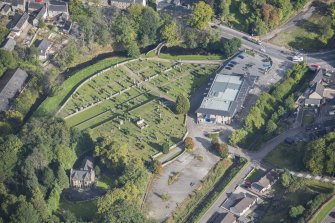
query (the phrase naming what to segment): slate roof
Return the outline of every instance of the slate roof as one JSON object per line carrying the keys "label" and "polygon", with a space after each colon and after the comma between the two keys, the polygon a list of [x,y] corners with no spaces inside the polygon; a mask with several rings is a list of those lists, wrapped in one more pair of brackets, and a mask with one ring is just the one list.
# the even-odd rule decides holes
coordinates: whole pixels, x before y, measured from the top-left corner
{"label": "slate roof", "polygon": [[207,95],[203,100],[200,106],[195,113],[209,114],[216,115],[228,116],[232,117],[243,104],[246,97],[248,93],[254,82],[254,79],[248,77],[244,77],[240,75],[229,75],[217,74],[215,77],[210,89]]}
{"label": "slate roof", "polygon": [[14,71],[7,72],[3,77],[1,80],[0,85],[0,111],[4,111],[8,109],[9,104],[9,100],[15,97],[17,93],[21,90],[25,82],[28,77],[28,74],[23,70],[19,68]]}
{"label": "slate roof", "polygon": [[319,83],[316,83],[313,87],[313,92],[317,93],[318,94],[322,97],[323,97],[323,95],[325,88],[322,84],[318,82]]}
{"label": "slate roof", "polygon": [[10,5],[9,4],[5,4],[1,9],[1,11],[5,12],[3,13],[8,13],[11,9]]}
{"label": "slate roof", "polygon": [[221,221],[220,223],[232,223],[236,222],[236,218],[232,213],[228,212]]}
{"label": "slate roof", "polygon": [[44,39],[41,41],[40,41],[37,47],[38,51],[39,51],[39,55],[44,56],[45,56],[48,49],[50,48],[51,44],[48,40]]}
{"label": "slate roof", "polygon": [[13,51],[15,47],[16,43],[16,42],[15,40],[11,38],[7,38],[4,44],[1,48],[2,49],[9,51]]}
{"label": "slate roof", "polygon": [[239,213],[241,213],[252,204],[256,201],[256,197],[252,196],[254,197],[248,196],[246,196],[241,199],[233,206],[231,207],[235,208],[235,210]]}
{"label": "slate roof", "polygon": [[71,176],[70,176],[72,180],[86,181],[90,181],[91,180],[92,172],[90,171],[94,171],[93,159],[90,157],[86,157],[83,162],[79,170],[73,169],[71,171]]}
{"label": "slate roof", "polygon": [[321,104],[321,100],[319,99],[310,99],[306,98],[305,100],[305,104],[308,105],[320,105]]}
{"label": "slate roof", "polygon": [[28,13],[24,13],[16,24],[14,28],[14,29],[21,30],[25,22],[29,19],[29,15]]}
{"label": "slate roof", "polygon": [[67,12],[67,3],[62,1],[60,1],[50,0],[48,4],[48,9],[49,11],[62,12]]}
{"label": "slate roof", "polygon": [[47,7],[43,6],[38,13],[35,18],[35,20],[38,20],[39,21],[43,16],[46,12],[46,8]]}
{"label": "slate roof", "polygon": [[265,188],[274,183],[275,183],[276,179],[276,174],[273,172],[268,172],[268,173],[264,175],[264,176],[259,179],[259,181],[255,182],[254,182],[252,186],[257,188],[259,191]]}
{"label": "slate roof", "polygon": [[44,4],[43,3],[33,2],[29,2],[28,5],[28,10],[35,11],[37,11],[43,8]]}

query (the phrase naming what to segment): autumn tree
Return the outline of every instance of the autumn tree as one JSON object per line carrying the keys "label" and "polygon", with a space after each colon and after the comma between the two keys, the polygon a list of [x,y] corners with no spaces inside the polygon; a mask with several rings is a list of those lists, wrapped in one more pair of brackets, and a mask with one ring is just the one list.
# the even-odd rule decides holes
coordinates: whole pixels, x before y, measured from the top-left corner
{"label": "autumn tree", "polygon": [[188,151],[192,151],[194,147],[194,142],[192,138],[190,137],[186,137],[184,142],[185,144],[186,150]]}

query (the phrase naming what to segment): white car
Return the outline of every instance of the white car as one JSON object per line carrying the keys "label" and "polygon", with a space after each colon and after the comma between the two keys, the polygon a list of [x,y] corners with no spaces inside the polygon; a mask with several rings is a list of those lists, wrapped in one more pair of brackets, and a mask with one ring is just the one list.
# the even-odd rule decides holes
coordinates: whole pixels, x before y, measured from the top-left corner
{"label": "white car", "polygon": [[296,55],[298,56],[293,56],[292,61],[295,62],[302,62],[304,60],[303,56],[302,56]]}

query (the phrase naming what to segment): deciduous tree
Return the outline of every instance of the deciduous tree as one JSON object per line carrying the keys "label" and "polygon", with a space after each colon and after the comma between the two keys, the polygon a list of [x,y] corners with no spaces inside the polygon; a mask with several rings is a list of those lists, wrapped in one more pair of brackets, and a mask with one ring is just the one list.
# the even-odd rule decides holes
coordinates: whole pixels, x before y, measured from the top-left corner
{"label": "deciduous tree", "polygon": [[206,28],[213,15],[213,11],[211,7],[209,5],[202,1],[200,1],[194,5],[193,12],[193,13],[190,20],[189,21],[189,25],[198,29],[202,29]]}

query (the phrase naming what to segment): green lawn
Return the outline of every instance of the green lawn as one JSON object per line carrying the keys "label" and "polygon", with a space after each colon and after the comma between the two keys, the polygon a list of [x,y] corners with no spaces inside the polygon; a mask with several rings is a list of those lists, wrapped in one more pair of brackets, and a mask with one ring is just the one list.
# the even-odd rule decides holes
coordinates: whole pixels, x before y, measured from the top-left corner
{"label": "green lawn", "polygon": [[250,172],[246,179],[247,180],[251,182],[254,182],[260,178],[264,173],[262,170],[258,169],[256,169],[256,168],[251,171],[253,172]]}
{"label": "green lawn", "polygon": [[164,53],[160,53],[159,57],[164,59],[181,60],[221,60],[226,59],[223,56],[223,55],[216,54],[206,55],[172,55]]}
{"label": "green lawn", "polygon": [[286,168],[290,170],[296,171],[300,171],[304,169],[303,158],[304,154],[304,150],[306,146],[306,144],[302,142],[293,145],[289,145],[285,143],[283,143],[279,145],[267,155],[264,159],[264,161],[278,168]]}
{"label": "green lawn", "polygon": [[304,114],[303,119],[303,123],[304,125],[308,125],[314,123],[314,115],[310,114]]}
{"label": "green lawn", "polygon": [[300,21],[298,25],[290,29],[280,33],[274,38],[269,41],[275,44],[300,50],[303,49],[307,51],[317,51],[321,49],[328,49],[333,46],[334,38],[330,42],[328,45],[324,45],[318,38],[319,38],[320,33],[318,25],[324,22],[325,17],[328,16],[324,9],[314,13],[309,19]]}
{"label": "green lawn", "polygon": [[309,222],[312,223],[321,223],[327,216],[332,209],[335,208],[335,197],[334,197],[324,205],[313,217]]}
{"label": "green lawn", "polygon": [[48,97],[40,106],[35,113],[35,115],[44,115],[49,114],[55,112],[70,95],[73,91],[75,87],[88,78],[97,72],[111,66],[126,60],[126,58],[118,57],[112,57],[114,58],[109,58],[101,61],[76,73],[66,80],[62,85],[54,94],[54,96]]}
{"label": "green lawn", "polygon": [[78,219],[82,219],[84,221],[92,221],[97,212],[97,200],[93,200],[81,202],[72,202],[62,199],[60,203],[60,210],[68,210],[72,212]]}

